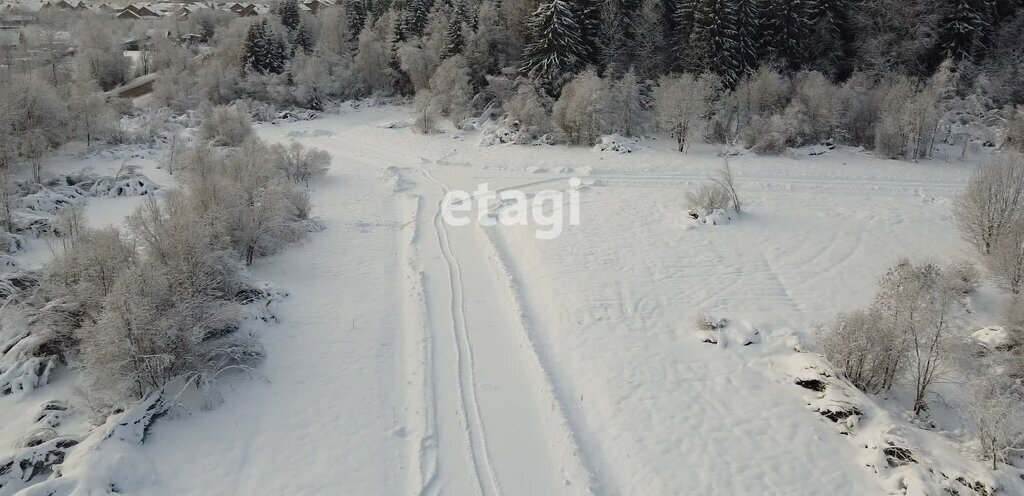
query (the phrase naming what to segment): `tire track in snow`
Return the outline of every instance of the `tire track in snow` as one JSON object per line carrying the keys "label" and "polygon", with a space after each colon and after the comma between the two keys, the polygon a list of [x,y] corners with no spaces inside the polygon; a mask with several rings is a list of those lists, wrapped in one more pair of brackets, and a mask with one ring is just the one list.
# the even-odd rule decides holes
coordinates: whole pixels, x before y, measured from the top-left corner
{"label": "tire track in snow", "polygon": [[[462,269],[452,250],[450,235],[444,222],[442,209],[443,199],[439,201],[437,213],[433,216],[433,225],[436,235],[439,249],[443,257],[448,273],[448,284],[451,291],[450,315],[454,340],[457,378],[456,382],[461,411],[469,441],[469,454],[474,472],[474,479],[480,494],[500,496],[501,492],[487,449],[485,432],[474,386],[476,382],[473,352],[466,327],[466,313]],[[434,177],[423,166],[416,169],[429,181],[439,187],[443,195],[448,193],[449,189]]]}
{"label": "tire track in snow", "polygon": [[512,313],[517,316],[517,324],[528,351],[529,364],[537,369],[539,375],[544,396],[556,418],[554,426],[565,445],[568,459],[563,461],[568,465],[575,465],[566,469],[577,473],[565,475],[587,481],[588,494],[617,494],[609,482],[602,480],[601,474],[609,473],[605,470],[598,471],[593,468],[604,465],[596,461],[596,456],[583,449],[580,422],[569,414],[570,410],[569,405],[573,400],[560,391],[553,376],[554,362],[538,349],[535,327],[530,321],[524,298],[516,287],[517,277],[506,260],[507,256],[496,236],[485,232],[486,243],[497,270],[506,278]]}
{"label": "tire track in snow", "polygon": [[406,377],[411,387],[406,387],[406,406],[407,424],[413,432],[419,434],[419,441],[410,447],[409,459],[416,462],[410,465],[410,480],[407,487],[419,496],[432,496],[438,494],[438,447],[437,443],[435,379],[433,375],[433,340],[423,319],[426,314],[423,273],[421,268],[416,244],[420,236],[420,218],[422,210],[422,197],[418,195],[405,195],[402,199],[402,238],[399,244],[399,255],[405,287],[403,316],[406,356]]}

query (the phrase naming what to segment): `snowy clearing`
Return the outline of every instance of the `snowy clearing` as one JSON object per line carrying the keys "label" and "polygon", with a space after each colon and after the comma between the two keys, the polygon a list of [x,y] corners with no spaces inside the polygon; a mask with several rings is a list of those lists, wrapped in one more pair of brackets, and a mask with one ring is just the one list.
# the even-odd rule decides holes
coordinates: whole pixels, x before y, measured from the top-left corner
{"label": "snowy clearing", "polygon": [[[276,312],[280,324],[252,326],[268,352],[256,378],[234,377],[219,386],[224,400],[212,408],[177,412],[154,424],[144,445],[131,448],[132,465],[148,473],[125,488],[135,494],[742,494],[924,494],[978,482],[1010,494],[1023,489],[1020,470],[1005,466],[995,475],[967,456],[955,454],[941,434],[914,428],[890,407],[861,404],[858,416],[835,422],[815,410],[849,392],[832,383],[816,395],[818,371],[827,366],[813,352],[813,326],[870,300],[879,274],[901,256],[956,260],[970,253],[951,222],[950,199],[962,189],[973,167],[956,161],[913,163],[879,160],[850,149],[800,159],[744,156],[730,158],[746,203],[743,216],[727,225],[701,225],[687,217],[683,192],[718,169],[721,161],[710,147],[679,155],[670,142],[644,141],[627,155],[556,146],[480,146],[474,133],[423,136],[379,124],[404,120],[409,108],[381,106],[287,124],[257,126],[258,135],[271,142],[296,142],[328,150],[334,158],[328,176],[310,187],[316,214],[326,229],[299,246],[257,262],[250,271],[259,279],[273,281],[290,294]],[[551,241],[537,240],[534,227],[451,227],[440,219],[444,192],[487,184],[493,189],[565,190],[571,177],[579,177],[582,222]],[[54,394],[66,394],[71,385],[57,377],[51,388],[0,398],[4,435],[27,430],[21,419]],[[935,457],[947,483],[913,468],[885,465],[897,437],[919,458]],[[109,197],[88,199],[86,213],[92,224],[115,223],[139,202]],[[702,313],[727,319],[721,331],[699,331],[693,322]],[[174,181],[147,161],[139,171],[166,185]],[[974,314],[981,324],[999,310],[980,306]]]}

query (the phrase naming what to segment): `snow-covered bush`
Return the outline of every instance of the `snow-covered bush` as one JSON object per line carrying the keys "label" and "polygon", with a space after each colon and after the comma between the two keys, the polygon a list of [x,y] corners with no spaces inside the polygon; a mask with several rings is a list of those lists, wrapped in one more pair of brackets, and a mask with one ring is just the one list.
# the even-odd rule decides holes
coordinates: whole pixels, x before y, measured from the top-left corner
{"label": "snow-covered bush", "polygon": [[888,270],[879,281],[879,289],[870,308],[839,315],[834,323],[821,332],[820,339],[826,357],[841,374],[857,387],[871,394],[890,388],[897,382],[905,378],[913,385],[914,395],[913,411],[918,415],[927,408],[928,398],[936,381],[946,373],[950,365],[952,333],[961,323],[963,288],[956,270],[945,269],[930,263],[914,264],[905,258]]}
{"label": "snow-covered bush", "polygon": [[687,206],[690,212],[696,212],[702,210],[706,212],[711,212],[728,209],[731,203],[731,199],[728,191],[721,185],[714,182],[702,182],[694,189],[687,192],[686,195]]}
{"label": "snow-covered bush", "polygon": [[504,109],[506,113],[506,124],[515,132],[521,131],[533,135],[540,135],[550,131],[551,120],[548,109],[551,104],[550,99],[542,93],[542,89],[527,80],[519,84],[514,94],[504,104]]}
{"label": "snow-covered bush", "polygon": [[1014,294],[1019,294],[1024,287],[1024,219],[1018,219],[1009,226],[1004,234],[997,239],[989,256],[983,258],[992,276],[1004,287]]}
{"label": "snow-covered bush", "polygon": [[1013,153],[1005,153],[984,163],[974,172],[965,192],[957,197],[954,207],[954,216],[964,237],[975,245],[982,254],[990,254],[998,241],[1016,223],[1024,219],[1024,156]]}
{"label": "snow-covered bush", "polygon": [[470,76],[466,59],[459,54],[446,59],[438,66],[436,71],[430,79],[430,93],[432,97],[431,107],[441,115],[449,118],[452,123],[458,127],[469,115],[470,109],[470,102],[473,92],[470,83]]}
{"label": "snow-covered bush", "polygon": [[287,146],[280,144],[270,145],[271,158],[273,165],[284,173],[287,178],[297,183],[301,182],[307,185],[310,178],[323,175],[327,172],[332,158],[329,153],[323,150],[315,148],[308,148],[297,142],[293,142]]}
{"label": "snow-covered bush", "polygon": [[200,138],[210,142],[215,145],[228,146],[239,146],[252,134],[252,128],[248,117],[237,108],[220,106],[207,111],[203,117],[199,132]]}
{"label": "snow-covered bush", "polygon": [[565,85],[558,99],[553,106],[552,120],[555,127],[568,143],[574,144],[593,145],[602,135],[607,134],[608,124],[611,117],[608,113],[608,100],[610,96],[606,82],[593,71],[586,71]]}
{"label": "snow-covered bush", "polygon": [[882,99],[880,118],[875,131],[875,150],[884,157],[914,160],[930,156],[935,132],[939,119],[937,89],[932,85],[918,85],[904,78],[900,78],[887,85],[885,95]]}
{"label": "snow-covered bush", "polygon": [[974,428],[977,439],[978,454],[982,459],[991,461],[992,470],[996,470],[999,462],[1006,463],[1010,456],[1019,452],[1024,445],[1024,392],[1020,385],[996,377],[986,376],[972,382],[968,389],[970,394],[960,407],[961,416]]}
{"label": "snow-covered bush", "polygon": [[835,322],[821,330],[819,339],[825,355],[836,371],[858,388],[869,393],[876,393],[893,386],[906,367],[905,355],[906,351],[905,342],[900,334],[893,332],[884,324],[882,315],[876,310],[856,310],[838,315]]}

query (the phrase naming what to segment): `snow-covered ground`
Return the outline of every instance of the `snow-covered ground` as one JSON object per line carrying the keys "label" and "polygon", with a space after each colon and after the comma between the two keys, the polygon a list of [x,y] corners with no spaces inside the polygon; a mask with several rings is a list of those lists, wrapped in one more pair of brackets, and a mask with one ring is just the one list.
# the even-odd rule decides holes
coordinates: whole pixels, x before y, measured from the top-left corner
{"label": "snow-covered ground", "polygon": [[[936,494],[913,468],[887,466],[881,451],[896,439],[937,466],[953,489],[958,476],[1012,493],[1024,490],[1017,470],[1005,467],[996,476],[964,455],[950,463],[946,436],[910,427],[899,413],[862,405],[863,419],[836,424],[814,411],[814,405],[833,398],[792,384],[821,361],[797,350],[814,350],[813,326],[871,301],[879,274],[902,256],[950,261],[970,256],[950,219],[950,201],[964,186],[973,166],[951,159],[916,164],[876,159],[855,149],[792,158],[730,157],[745,204],[742,216],[725,226],[698,225],[686,216],[684,193],[722,165],[712,146],[676,154],[670,141],[646,141],[629,154],[547,146],[477,146],[477,132],[422,136],[386,124],[407,119],[407,107],[383,107],[349,111],[310,121],[258,126],[258,135],[271,142],[297,141],[332,153],[332,170],[311,185],[316,214],[327,228],[296,248],[257,262],[251,272],[291,292],[278,313],[281,323],[258,329],[268,355],[255,380],[241,376],[221,385],[224,403],[159,421],[137,454],[154,473],[135,488],[137,494],[409,494],[413,495],[696,494]],[[581,222],[553,240],[536,239],[537,226],[493,227],[447,225],[439,214],[444,193],[453,189],[567,190],[572,177],[579,178]],[[87,211],[92,224],[115,223],[138,199],[91,199]],[[42,390],[0,400],[0,412],[28,411],[52,393]],[[727,319],[729,326],[710,340],[693,323],[700,312]],[[977,303],[979,326],[999,310]],[[143,168],[156,182],[172,184],[171,177]]]}

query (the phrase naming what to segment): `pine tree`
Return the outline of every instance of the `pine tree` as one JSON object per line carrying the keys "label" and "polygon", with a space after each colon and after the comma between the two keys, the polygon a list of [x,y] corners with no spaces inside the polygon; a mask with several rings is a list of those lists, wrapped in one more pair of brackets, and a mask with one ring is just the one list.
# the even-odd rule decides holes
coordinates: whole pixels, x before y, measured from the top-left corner
{"label": "pine tree", "polygon": [[694,20],[690,40],[690,44],[693,61],[697,63],[695,72],[709,72],[720,76],[723,85],[732,88],[743,75],[743,66],[737,27],[737,17],[734,3],[729,0],[700,0],[694,13]]}
{"label": "pine tree", "polygon": [[263,73],[267,72],[267,62],[269,55],[269,50],[266,27],[266,20],[262,22],[254,23],[249,26],[244,46],[245,48],[245,56],[244,65],[247,71]]}
{"label": "pine tree", "polygon": [[633,52],[633,66],[641,79],[653,79],[663,71],[665,62],[666,38],[662,0],[642,0],[640,10],[632,22],[634,35]]}
{"label": "pine tree", "polygon": [[300,21],[301,22],[297,0],[284,0],[279,8],[278,13],[282,25],[286,27],[290,31],[294,31],[299,28]]}
{"label": "pine tree", "polygon": [[736,24],[738,48],[737,52],[739,57],[742,75],[750,75],[757,71],[761,62],[761,48],[762,42],[759,22],[762,16],[760,0],[736,0]]}
{"label": "pine tree", "polygon": [[288,59],[289,50],[286,42],[280,33],[272,33],[266,26],[266,20],[263,20],[264,29],[267,34],[267,57],[265,65],[265,72],[269,72],[275,74],[281,74],[285,69]]}
{"label": "pine tree", "polygon": [[605,0],[601,7],[599,33],[597,37],[598,50],[597,54],[598,66],[603,70],[621,71],[629,66],[629,31],[626,24],[622,22],[623,14],[620,0]]}
{"label": "pine tree", "polygon": [[462,4],[461,1],[456,8],[447,28],[445,39],[445,45],[439,57],[443,60],[457,54],[461,54],[465,46],[464,25],[466,18],[465,10],[461,8]]}
{"label": "pine tree", "polygon": [[365,26],[367,21],[368,13],[364,0],[347,0],[346,8],[346,12],[349,24],[349,29],[352,34],[354,39],[358,38]]}
{"label": "pine tree", "polygon": [[305,24],[300,24],[300,25],[295,32],[292,50],[293,57],[297,49],[300,47],[305,54],[310,54],[313,52],[315,44],[309,29]]}
{"label": "pine tree", "polygon": [[782,70],[792,72],[800,70],[803,66],[807,57],[808,42],[811,34],[811,25],[810,14],[806,0],[767,0],[762,27],[766,40],[768,59]]}
{"label": "pine tree", "polygon": [[573,0],[574,10],[576,13],[577,22],[580,28],[580,34],[583,50],[583,58],[585,65],[598,65],[600,56],[600,45],[599,38],[601,31],[601,9],[599,3],[600,0]]}
{"label": "pine tree", "polygon": [[542,83],[552,94],[557,93],[561,86],[586,65],[588,52],[583,40],[582,29],[577,20],[578,11],[567,0],[553,0],[549,3],[542,4],[528,20],[529,42],[524,51],[522,73]]}
{"label": "pine tree", "polygon": [[677,0],[673,14],[675,27],[673,35],[674,41],[674,52],[677,61],[676,68],[681,68],[685,69],[693,66],[688,60],[691,56],[690,43],[690,37],[692,33],[696,8],[699,0]]}
{"label": "pine tree", "polygon": [[945,56],[956,61],[974,62],[982,52],[983,46],[982,42],[987,35],[989,25],[987,13],[991,11],[991,3],[986,0],[952,0],[949,12],[943,23],[942,46]]}
{"label": "pine tree", "polygon": [[411,0],[407,5],[405,20],[405,28],[408,35],[416,37],[422,36],[427,25],[429,16],[433,2],[430,0]]}
{"label": "pine tree", "polygon": [[849,13],[849,5],[847,0],[810,0],[809,7],[812,31],[808,57],[810,67],[835,80],[843,79],[851,70],[847,52],[849,35],[848,31]]}

